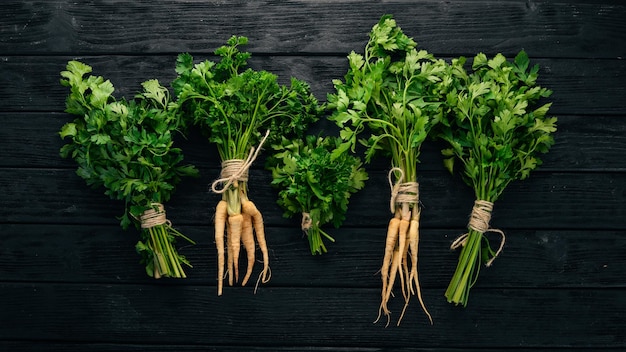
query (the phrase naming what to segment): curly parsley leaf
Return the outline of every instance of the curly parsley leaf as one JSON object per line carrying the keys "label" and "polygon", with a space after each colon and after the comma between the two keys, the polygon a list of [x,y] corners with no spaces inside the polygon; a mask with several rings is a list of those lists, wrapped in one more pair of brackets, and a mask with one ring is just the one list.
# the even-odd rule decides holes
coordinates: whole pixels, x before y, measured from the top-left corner
{"label": "curly parsley leaf", "polygon": [[354,193],[363,188],[368,176],[362,165],[360,159],[346,152],[338,154],[332,154],[340,144],[340,140],[334,137],[318,137],[308,135],[304,140],[289,140],[285,138],[281,138],[281,144],[272,146],[276,152],[268,162],[273,178],[272,184],[280,190],[278,204],[283,208],[285,217],[292,217],[301,214],[309,223],[303,230],[308,237],[312,254],[321,254],[327,252],[321,236],[334,241],[330,235],[320,228],[329,223],[338,228],[345,219],[350,196]]}

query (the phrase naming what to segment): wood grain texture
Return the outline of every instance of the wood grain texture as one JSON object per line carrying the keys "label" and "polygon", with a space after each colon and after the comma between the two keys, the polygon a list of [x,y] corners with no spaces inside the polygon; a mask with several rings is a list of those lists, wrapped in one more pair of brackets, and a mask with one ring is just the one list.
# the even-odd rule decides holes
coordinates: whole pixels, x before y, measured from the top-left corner
{"label": "wood grain texture", "polygon": [[[270,347],[256,346],[227,346],[205,345],[186,345],[182,344],[176,345],[138,344],[103,343],[79,344],[81,343],[53,343],[49,342],[37,343],[13,342],[15,341],[4,342],[0,341],[0,348],[16,352],[25,352],[34,349],[50,351],[68,352],[81,351],[87,350],[96,352],[107,351],[144,351],[147,349],[155,349],[166,352],[209,351],[232,352],[299,352],[303,351],[320,352],[388,352],[392,351],[399,352],[412,352],[416,351],[425,352],[459,352],[477,349],[455,348],[433,348],[399,347],[395,348],[375,347],[342,347],[292,346],[274,346]],[[541,351],[552,352],[562,351],[563,349],[558,347],[552,348],[542,346]],[[510,351],[512,348],[490,348],[489,352],[503,352]],[[597,352],[592,348],[576,348],[576,352]],[[532,348],[516,348],[515,351],[522,352],[531,352],[537,350]],[[610,347],[605,347],[602,351],[620,351],[621,347],[614,348]]]}
{"label": "wood grain texture", "polygon": [[[63,352],[82,351],[88,350],[96,352],[107,351],[144,351],[148,349],[158,348],[159,351],[170,352],[204,351],[237,352],[261,351],[270,352],[299,352],[303,351],[322,352],[385,352],[389,351],[406,352],[412,351],[429,352],[448,352],[475,351],[480,349],[448,348],[422,348],[408,347],[404,348],[400,347],[391,349],[382,347],[335,347],[331,348],[327,347],[277,346],[267,347],[198,345],[140,345],[113,343],[102,343],[98,344],[88,343],[79,344],[53,343],[48,342],[40,343],[36,343],[12,342],[0,343],[0,347],[14,352],[30,351],[34,348]],[[597,350],[590,348],[577,348],[576,351],[583,352],[594,352]],[[563,349],[559,347],[553,348],[547,348],[543,347],[541,351],[562,351]],[[491,352],[505,352],[510,350],[508,349],[496,348],[488,350]],[[527,352],[536,351],[536,349],[528,348],[521,348],[514,351]],[[604,349],[604,351],[615,351],[620,349],[614,349],[609,347]]]}
{"label": "wood grain texture", "polygon": [[95,1],[86,6],[79,2],[65,1],[50,1],[43,3],[11,2],[3,7],[6,19],[0,28],[5,39],[0,44],[0,50],[17,54],[66,53],[155,53],[189,51],[210,52],[233,34],[250,36],[253,51],[267,53],[344,53],[364,45],[371,26],[385,13],[394,14],[401,27],[430,51],[437,53],[456,53],[468,55],[481,51],[516,53],[521,47],[539,57],[578,57],[582,53],[598,58],[615,58],[625,56],[626,41],[621,33],[626,29],[623,19],[624,3],[615,0],[592,3],[581,1],[554,2],[550,1],[387,1],[238,1],[138,1],[122,6],[116,1]]}
{"label": "wood grain texture", "polygon": [[[603,290],[595,289],[475,289],[472,307],[451,309],[438,291],[424,289],[424,299],[428,303],[436,325],[431,326],[417,306],[412,308],[400,327],[372,323],[376,319],[379,294],[377,289],[327,288],[265,288],[252,295],[251,289],[233,289],[225,291],[223,297],[217,297],[211,287],[185,285],[105,285],[17,283],[0,283],[4,298],[0,303],[7,319],[13,323],[0,330],[0,340],[13,339],[114,343],[142,343],[165,344],[169,343],[237,345],[269,347],[275,345],[369,347],[377,346],[391,348],[404,346],[474,348],[487,345],[512,348],[520,345],[538,348],[565,344],[598,348],[622,346],[625,342],[621,323],[626,301],[611,299],[626,289]],[[396,317],[402,305],[396,300],[389,306]],[[81,309],[76,309],[76,302],[80,302]],[[10,308],[21,304],[21,309]],[[454,329],[440,328],[453,325]]]}
{"label": "wood grain texture", "polygon": [[[8,1],[0,9],[0,351],[258,351],[457,352],[620,351],[626,349],[626,284],[626,84],[626,6],[621,1],[473,0],[376,1],[356,0],[262,0],[66,1]],[[254,287],[225,287],[224,296],[216,296],[216,253],[213,236],[213,210],[219,197],[208,190],[220,171],[216,150],[194,129],[178,140],[188,162],[199,166],[201,177],[184,181],[165,208],[174,226],[198,242],[193,247],[180,242],[180,251],[193,263],[185,280],[151,279],[146,275],[134,248],[139,232],[121,229],[116,218],[124,211],[121,204],[86,186],[75,173],[75,163],[59,157],[59,129],[73,117],[63,112],[67,91],[58,81],[68,60],[79,59],[114,83],[117,97],[133,95],[144,80],[156,78],[166,85],[175,77],[174,66],[177,53],[191,52],[197,60],[212,59],[211,53],[234,33],[249,38],[250,67],[275,72],[283,84],[292,76],[307,81],[321,102],[333,91],[332,80],[345,75],[349,51],[362,51],[370,29],[383,13],[392,13],[404,31],[424,48],[445,59],[502,52],[510,58],[523,48],[540,68],[540,84],[554,91],[551,111],[559,120],[554,145],[528,180],[511,184],[495,207],[491,225],[505,231],[507,238],[504,250],[491,268],[483,268],[465,309],[448,304],[443,295],[459,256],[448,245],[464,231],[474,197],[470,188],[442,168],[439,143],[424,143],[418,168],[422,209],[419,270],[425,301],[436,323],[431,326],[414,299],[400,327],[375,324],[380,294],[380,267],[389,212],[388,161],[379,158],[367,166],[370,176],[365,189],[352,197],[344,227],[329,230],[337,240],[325,255],[312,257],[299,229],[300,219],[284,219],[263,163],[267,149],[251,170],[251,196],[265,217],[273,278],[254,294]],[[313,128],[316,132],[337,133],[334,124],[323,120]],[[393,324],[402,308],[400,293],[391,302]]]}
{"label": "wood grain texture", "polygon": [[[146,276],[134,248],[139,236],[135,230],[124,231],[115,226],[13,224],[0,226],[0,231],[3,235],[3,245],[0,249],[0,281],[21,282],[129,284],[134,283],[151,284],[156,282]],[[621,276],[626,248],[622,231],[602,230],[516,230],[507,231],[507,241],[503,252],[491,268],[484,268],[477,286],[484,288],[610,288],[625,287]],[[344,227],[339,230],[328,229],[336,238],[336,243],[327,243],[329,252],[322,256],[309,256],[307,243],[294,220],[291,227],[267,227],[270,262],[273,274],[270,283],[261,287],[333,287],[374,288],[379,287],[381,255],[384,244],[385,229]],[[420,262],[421,281],[425,288],[444,290],[450,279],[459,253],[449,249],[451,242],[462,233],[462,229],[423,229],[421,233]],[[193,268],[187,269],[188,280],[164,280],[157,282],[168,285],[204,285],[215,286],[217,261],[212,228],[208,226],[182,226],[176,227],[198,243],[193,246],[180,242],[180,252],[191,261]],[[255,278],[261,268],[257,266],[254,273]],[[493,238],[494,245],[499,238]]]}

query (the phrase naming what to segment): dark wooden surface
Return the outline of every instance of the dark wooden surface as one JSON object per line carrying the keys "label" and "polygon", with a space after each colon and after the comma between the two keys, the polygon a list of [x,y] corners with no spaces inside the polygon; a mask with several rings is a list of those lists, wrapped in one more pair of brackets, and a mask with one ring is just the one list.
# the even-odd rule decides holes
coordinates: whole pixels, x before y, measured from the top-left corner
{"label": "dark wooden surface", "polygon": [[[301,0],[285,1],[4,1],[0,13],[0,276],[0,351],[137,351],[147,349],[165,351],[411,351],[452,352],[473,351],[601,351],[626,349],[626,62],[626,6],[620,1],[356,1]],[[259,164],[252,171],[251,196],[265,215],[273,278],[254,295],[252,287],[226,287],[223,297],[216,297],[216,257],[212,237],[212,211],[218,198],[207,187],[219,172],[215,150],[194,133],[183,145],[188,160],[199,166],[202,176],[181,186],[168,206],[168,217],[199,244],[180,249],[194,264],[186,280],[154,280],[146,277],[134,249],[137,233],[120,229],[115,218],[122,211],[121,204],[108,200],[100,190],[89,190],[75,174],[73,162],[59,158],[59,128],[72,117],[63,113],[66,90],[57,83],[67,61],[77,58],[93,66],[96,74],[112,79],[120,96],[134,93],[141,81],[155,77],[166,83],[174,77],[175,55],[186,51],[205,59],[232,34],[249,36],[252,67],[276,72],[285,83],[290,75],[308,81],[321,101],[332,88],[331,80],[345,75],[347,52],[362,50],[368,31],[383,13],[392,13],[404,31],[426,49],[442,57],[502,52],[510,57],[523,48],[541,68],[540,83],[554,91],[552,112],[560,119],[555,145],[529,180],[512,184],[497,204],[491,224],[507,232],[506,248],[491,268],[483,270],[466,309],[449,305],[442,296],[459,256],[447,247],[463,230],[473,200],[471,190],[442,169],[437,145],[425,144],[419,174],[423,204],[420,273],[425,299],[435,321],[432,327],[413,301],[401,327],[374,324],[379,301],[379,267],[383,250],[389,194],[384,160],[369,165],[370,178],[365,189],[353,198],[344,227],[332,231],[337,240],[323,257],[311,257],[298,229],[299,221],[282,218],[268,174]],[[396,298],[391,307],[396,317],[402,306]]]}

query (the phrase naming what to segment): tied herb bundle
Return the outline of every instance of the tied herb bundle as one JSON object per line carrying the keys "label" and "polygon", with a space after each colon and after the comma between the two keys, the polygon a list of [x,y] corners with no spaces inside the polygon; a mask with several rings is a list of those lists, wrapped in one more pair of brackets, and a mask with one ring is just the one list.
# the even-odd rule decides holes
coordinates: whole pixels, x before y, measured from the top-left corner
{"label": "tied herb bundle", "polygon": [[[262,215],[248,196],[248,171],[264,143],[272,145],[282,137],[301,138],[310,124],[318,119],[322,110],[305,82],[292,78],[290,87],[278,84],[276,75],[263,70],[245,69],[250,53],[240,51],[238,47],[247,44],[247,37],[232,36],[225,44],[214,52],[221,59],[217,62],[206,60],[197,64],[193,64],[193,57],[189,54],[180,54],[177,61],[176,70],[179,76],[172,83],[178,99],[177,103],[207,135],[210,142],[215,144],[222,162],[221,176],[212,186],[213,192],[222,194],[222,199],[217,205],[215,215],[215,239],[218,257],[218,296],[223,292],[224,269],[227,264],[228,282],[231,286],[239,280],[239,254],[242,243],[247,255],[247,270],[242,282],[242,286],[246,284],[252,272],[255,260],[255,236],[263,256],[263,269],[257,282],[267,283],[270,278],[268,249],[266,242]],[[228,252],[225,261],[225,245]]]}
{"label": "tied herb bundle", "polygon": [[175,238],[180,237],[190,242],[195,243],[172,227],[166,218],[163,204],[169,200],[178,182],[185,176],[197,176],[197,170],[191,165],[182,165],[183,155],[180,149],[174,147],[173,134],[183,127],[175,110],[169,105],[169,91],[156,80],[150,80],[143,83],[143,90],[132,100],[117,100],[112,96],[114,88],[111,82],[99,76],[86,75],[93,71],[91,67],[78,61],[70,61],[61,73],[61,84],[70,88],[70,93],[66,100],[66,112],[76,116],[75,120],[64,125],[60,132],[61,138],[70,140],[60,149],[61,156],[74,158],[78,165],[77,174],[85,180],[88,185],[95,188],[104,187],[106,196],[125,202],[125,211],[121,218],[121,226],[125,229],[134,222],[141,230],[141,239],[136,246],[148,275],[155,278],[164,277],[182,278],[186,276],[181,264],[192,265],[175,249]]}
{"label": "tied herb bundle", "polygon": [[327,253],[322,236],[334,243],[334,238],[320,227],[331,222],[337,229],[344,221],[351,195],[364,187],[364,182],[368,177],[359,158],[345,151],[331,156],[332,151],[339,145],[340,140],[334,137],[318,137],[309,135],[303,140],[289,140],[283,137],[281,145],[272,146],[277,153],[272,157],[270,162],[273,179],[272,184],[280,189],[278,204],[283,208],[285,217],[291,217],[302,214],[301,229],[308,239],[312,255]]}
{"label": "tied herb bundle", "polygon": [[[551,91],[537,85],[538,65],[530,66],[527,54],[522,50],[511,63],[501,54],[489,59],[482,53],[475,56],[472,66],[473,72],[467,73],[464,68],[465,58],[453,59],[451,72],[455,87],[446,98],[451,112],[439,125],[438,137],[451,145],[441,152],[445,157],[444,164],[449,171],[453,171],[455,161],[460,163],[463,169],[462,178],[475,192],[475,203],[468,226],[468,232],[453,243],[452,248],[462,247],[457,267],[445,293],[447,300],[452,303],[467,306],[470,289],[477,279],[482,264],[490,265],[504,245],[504,232],[488,227],[493,204],[512,181],[525,179],[541,163],[538,154],[547,152],[553,141],[552,133],[556,131],[556,117],[545,117],[552,103],[537,106],[538,100],[550,96]],[[490,231],[499,233],[502,237],[498,251],[493,250],[485,233]]]}
{"label": "tied herb bundle", "polygon": [[[341,129],[340,135],[344,142],[337,148],[336,153],[355,148],[359,140],[366,148],[366,162],[370,162],[374,155],[381,154],[390,158],[392,168],[389,174],[389,181],[392,189],[390,208],[394,216],[389,223],[383,261],[381,269],[382,288],[379,318],[384,314],[389,324],[390,313],[387,304],[391,296],[395,279],[399,277],[405,306],[398,320],[399,325],[412,295],[417,295],[424,312],[433,323],[422,299],[417,270],[420,210],[419,201],[419,186],[417,182],[417,167],[422,143],[443,113],[443,102],[450,80],[442,80],[448,67],[443,60],[438,60],[425,50],[417,50],[415,42],[404,34],[390,15],[384,15],[372,29],[363,55],[352,52],[348,55],[349,69],[345,77],[345,83],[339,80],[333,81],[337,93],[328,95],[328,106],[334,110],[331,117]],[[367,130],[372,134],[368,139],[358,139],[358,135]]]}

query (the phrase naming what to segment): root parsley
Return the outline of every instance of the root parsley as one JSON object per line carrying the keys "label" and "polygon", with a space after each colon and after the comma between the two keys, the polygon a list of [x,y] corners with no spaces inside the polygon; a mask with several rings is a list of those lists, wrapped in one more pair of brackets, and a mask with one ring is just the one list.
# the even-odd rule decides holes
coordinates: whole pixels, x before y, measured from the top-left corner
{"label": "root parsley", "polygon": [[390,312],[387,307],[395,280],[399,277],[405,304],[404,309],[398,320],[399,324],[412,296],[416,294],[425,313],[430,318],[422,300],[417,271],[420,209],[419,202],[419,186],[417,182],[417,167],[422,143],[427,137],[432,128],[442,116],[443,98],[450,81],[442,79],[448,66],[443,60],[438,60],[425,50],[417,50],[415,42],[404,34],[390,15],[384,15],[372,29],[363,54],[352,52],[348,55],[349,67],[344,82],[337,80],[333,81],[337,93],[328,95],[329,107],[333,109],[331,118],[341,128],[340,135],[344,141],[335,153],[355,148],[360,134],[366,131],[372,133],[368,139],[359,139],[366,149],[366,162],[370,162],[373,156],[380,154],[391,158],[390,184],[393,184],[390,208],[394,216],[389,223],[384,256],[381,269],[382,288],[379,318],[383,313],[389,322]]}
{"label": "root parsley", "polygon": [[[277,76],[267,71],[257,71],[246,67],[250,53],[239,51],[239,46],[247,44],[247,37],[232,36],[225,45],[214,51],[220,59],[216,62],[206,60],[194,65],[191,54],[179,54],[176,66],[177,77],[173,83],[178,105],[206,134],[210,142],[215,144],[222,162],[221,178],[213,184],[213,191],[222,194],[222,199],[216,208],[215,235],[218,254],[218,295],[222,294],[223,288],[224,266],[228,267],[229,285],[239,280],[238,263],[240,244],[244,244],[249,264],[254,262],[254,246],[249,244],[253,228],[263,256],[263,269],[257,282],[266,282],[270,280],[269,261],[261,213],[248,198],[248,170],[264,142],[271,146],[283,136],[301,138],[311,122],[317,120],[322,111],[317,101],[304,81],[292,78],[290,87],[277,84]],[[249,265],[241,285],[246,284],[252,269]],[[227,248],[227,258],[223,258]]]}

